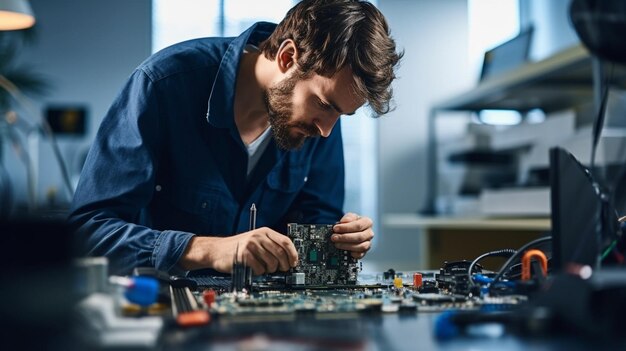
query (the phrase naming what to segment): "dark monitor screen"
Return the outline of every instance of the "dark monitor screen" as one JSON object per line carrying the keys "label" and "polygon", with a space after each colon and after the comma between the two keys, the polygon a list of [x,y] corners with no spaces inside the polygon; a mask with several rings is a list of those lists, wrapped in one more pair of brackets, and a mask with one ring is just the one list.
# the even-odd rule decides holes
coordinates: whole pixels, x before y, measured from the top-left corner
{"label": "dark monitor screen", "polygon": [[553,247],[552,268],[556,271],[563,271],[569,263],[588,265],[593,268],[598,268],[601,247],[602,217],[602,204],[601,193],[588,169],[581,164],[573,155],[563,149],[557,147],[550,150],[551,211]]}
{"label": "dark monitor screen", "polygon": [[[529,52],[534,30],[532,26],[521,31],[517,36],[489,50],[484,53],[482,68],[480,74],[480,81],[493,77],[512,70],[521,66],[528,61]],[[521,114],[517,111],[513,111],[509,110],[505,112],[498,110],[494,111],[484,110],[478,112],[477,117],[481,122],[488,124],[512,124],[519,123],[522,118]]]}
{"label": "dark monitor screen", "polygon": [[529,27],[523,30],[515,37],[485,52],[483,60],[483,64],[480,76],[481,81],[485,79],[502,73],[518,67],[527,62],[533,33],[533,27]]}

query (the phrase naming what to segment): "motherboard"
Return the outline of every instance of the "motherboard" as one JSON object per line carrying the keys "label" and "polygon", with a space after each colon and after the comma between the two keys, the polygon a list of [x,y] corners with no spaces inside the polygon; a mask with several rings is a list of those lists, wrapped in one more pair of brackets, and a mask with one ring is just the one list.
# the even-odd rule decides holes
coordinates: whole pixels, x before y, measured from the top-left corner
{"label": "motherboard", "polygon": [[[361,273],[362,268],[359,261],[352,257],[348,251],[337,249],[331,240],[333,224],[306,224],[290,223],[286,234],[292,241],[298,253],[299,263],[286,274],[282,272],[255,277],[247,283],[235,270],[235,261],[232,276],[193,276],[187,277],[194,282],[192,299],[200,305],[199,309],[223,321],[249,321],[254,322],[280,320],[293,321],[300,318],[328,319],[351,318],[366,313],[398,313],[414,315],[419,312],[441,312],[451,310],[484,311],[508,311],[517,309],[528,300],[526,295],[518,295],[513,291],[485,293],[479,284],[470,282],[469,270],[488,278],[496,273],[485,271],[478,262],[462,261],[446,262],[439,272],[398,272],[393,269],[380,273]],[[191,304],[183,301],[181,305],[183,310]]]}
{"label": "motherboard", "polygon": [[333,234],[333,225],[305,224],[289,223],[287,236],[291,238],[298,253],[299,259],[298,265],[291,269],[286,279],[287,286],[323,286],[356,285],[360,266],[358,260],[352,257],[348,251],[337,249],[329,237]]}
{"label": "motherboard", "polygon": [[[195,295],[199,303],[204,305],[214,317],[218,317],[223,321],[248,321],[252,322],[282,320],[294,320],[298,318],[313,317],[320,320],[350,318],[366,313],[395,313],[405,315],[414,315],[419,312],[436,313],[448,310],[491,310],[504,311],[516,308],[527,300],[522,296],[489,297],[481,298],[444,292],[437,287],[438,282],[435,278],[435,273],[418,273],[424,277],[423,283],[419,288],[410,283],[415,273],[411,272],[404,273],[394,272],[390,277],[380,274],[360,274],[358,284],[342,286],[306,286],[302,288],[285,286],[277,288],[266,281],[256,281],[252,292],[233,292],[230,288],[216,287],[202,284]],[[207,291],[212,295],[209,303],[206,297]]]}

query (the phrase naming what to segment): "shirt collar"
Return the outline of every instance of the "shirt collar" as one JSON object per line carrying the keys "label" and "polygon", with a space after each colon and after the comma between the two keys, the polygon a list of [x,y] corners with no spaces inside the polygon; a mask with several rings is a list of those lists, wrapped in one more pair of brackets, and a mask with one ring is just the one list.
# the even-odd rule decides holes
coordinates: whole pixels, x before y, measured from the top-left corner
{"label": "shirt collar", "polygon": [[257,46],[263,41],[268,38],[275,28],[276,24],[265,22],[257,22],[231,42],[223,56],[211,89],[211,93],[208,102],[207,121],[211,124],[217,127],[228,128],[234,126],[234,103],[235,89],[239,63],[246,44],[251,44]]}

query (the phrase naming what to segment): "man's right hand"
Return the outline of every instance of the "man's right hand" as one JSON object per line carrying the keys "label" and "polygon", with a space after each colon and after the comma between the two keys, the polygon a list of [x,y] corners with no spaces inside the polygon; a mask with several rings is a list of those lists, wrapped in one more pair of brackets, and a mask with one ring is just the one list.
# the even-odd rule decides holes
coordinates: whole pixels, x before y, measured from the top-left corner
{"label": "man's right hand", "polygon": [[253,271],[257,275],[276,272],[277,270],[286,271],[297,265],[298,254],[290,238],[266,227],[262,227],[248,232],[228,237],[212,237],[194,236],[190,241],[184,253],[179,262],[179,266],[186,270],[192,270],[204,268],[211,268],[224,273],[231,273],[234,259],[238,246],[238,261],[246,263]]}

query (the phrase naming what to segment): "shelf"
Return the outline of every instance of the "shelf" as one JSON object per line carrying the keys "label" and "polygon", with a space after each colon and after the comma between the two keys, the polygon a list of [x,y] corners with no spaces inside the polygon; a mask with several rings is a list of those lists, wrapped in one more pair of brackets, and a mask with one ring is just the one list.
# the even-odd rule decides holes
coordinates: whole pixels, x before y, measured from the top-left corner
{"label": "shelf", "polygon": [[576,45],[560,52],[541,61],[531,62],[513,70],[488,78],[473,88],[439,103],[431,107],[428,119],[428,156],[427,201],[421,212],[425,215],[432,215],[438,212],[435,205],[438,194],[437,183],[438,176],[437,159],[437,135],[436,118],[445,111],[467,111],[474,112],[487,109],[504,109],[525,112],[534,109],[541,109],[546,113],[557,111],[599,101],[601,71],[611,71],[611,88],[626,88],[626,67],[622,65],[614,65],[614,67],[601,67],[597,60],[593,60],[587,50],[581,45]]}
{"label": "shelf", "polygon": [[[507,73],[489,78],[470,90],[448,99],[432,107],[435,111],[477,111],[485,109],[507,109],[525,111],[538,108],[548,112],[573,106],[593,100],[592,63],[588,52],[581,44],[562,51],[544,60],[529,63]],[[613,81],[618,85],[623,85],[626,80],[626,71],[620,66],[615,66],[613,73]]]}
{"label": "shelf", "polygon": [[386,227],[398,229],[422,229],[417,233],[419,240],[419,249],[415,259],[419,261],[419,266],[428,269],[437,269],[446,261],[471,260],[486,252],[508,248],[518,248],[531,241],[546,235],[545,232],[551,229],[550,218],[493,218],[442,216],[423,216],[413,213],[391,213],[383,216],[382,221]]}
{"label": "shelf", "polygon": [[550,218],[491,218],[469,217],[439,216],[422,216],[417,214],[405,213],[396,213],[383,216],[383,223],[387,226],[396,228],[407,229],[415,228],[424,229],[442,229],[465,230],[496,230],[519,231],[546,231],[551,229],[551,223]]}

